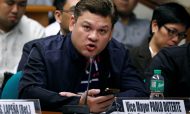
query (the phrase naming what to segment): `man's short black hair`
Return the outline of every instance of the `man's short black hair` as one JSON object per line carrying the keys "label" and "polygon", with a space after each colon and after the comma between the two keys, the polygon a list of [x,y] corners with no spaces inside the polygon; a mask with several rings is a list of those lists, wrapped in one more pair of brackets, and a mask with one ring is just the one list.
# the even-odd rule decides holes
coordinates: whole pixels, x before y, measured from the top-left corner
{"label": "man's short black hair", "polygon": [[55,0],[53,5],[56,7],[56,10],[63,10],[63,6],[64,6],[67,0]]}
{"label": "man's short black hair", "polygon": [[118,18],[118,15],[115,7],[112,1],[113,0],[80,0],[76,5],[74,12],[75,20],[77,20],[79,16],[81,16],[83,12],[88,11],[92,13],[94,13],[105,17],[108,16],[110,17],[112,22],[112,25],[113,27],[116,22]]}

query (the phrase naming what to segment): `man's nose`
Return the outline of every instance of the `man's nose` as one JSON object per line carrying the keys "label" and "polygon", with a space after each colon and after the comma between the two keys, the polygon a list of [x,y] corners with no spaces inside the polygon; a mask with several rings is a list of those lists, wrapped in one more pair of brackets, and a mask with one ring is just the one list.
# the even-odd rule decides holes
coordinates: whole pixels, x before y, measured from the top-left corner
{"label": "man's nose", "polygon": [[12,12],[17,13],[19,8],[20,7],[16,4],[15,3],[12,7]]}
{"label": "man's nose", "polygon": [[178,44],[181,40],[178,35],[177,35],[173,37],[172,40],[175,44]]}
{"label": "man's nose", "polygon": [[89,35],[89,39],[94,42],[97,41],[98,37],[97,32],[96,31],[92,31]]}

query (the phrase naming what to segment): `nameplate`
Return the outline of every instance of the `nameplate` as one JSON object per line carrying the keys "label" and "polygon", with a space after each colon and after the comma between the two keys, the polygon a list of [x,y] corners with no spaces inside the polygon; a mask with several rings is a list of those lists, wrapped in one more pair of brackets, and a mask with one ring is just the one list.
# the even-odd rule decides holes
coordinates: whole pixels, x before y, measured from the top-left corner
{"label": "nameplate", "polygon": [[0,100],[0,114],[36,114],[35,111],[34,102],[30,101],[24,101],[14,100],[16,101],[12,100]]}
{"label": "nameplate", "polygon": [[186,112],[184,102],[183,100],[123,100],[123,102],[124,110],[125,114],[186,114]]}

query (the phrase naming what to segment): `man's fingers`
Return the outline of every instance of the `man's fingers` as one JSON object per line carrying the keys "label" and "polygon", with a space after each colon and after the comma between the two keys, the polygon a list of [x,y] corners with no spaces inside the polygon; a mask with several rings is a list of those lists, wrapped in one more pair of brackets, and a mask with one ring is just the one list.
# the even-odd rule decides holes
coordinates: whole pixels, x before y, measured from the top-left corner
{"label": "man's fingers", "polygon": [[114,99],[114,95],[108,95],[106,96],[101,96],[97,97],[96,101],[99,103],[100,103],[110,100]]}
{"label": "man's fingers", "polygon": [[62,96],[68,97],[77,96],[81,96],[79,95],[74,93],[68,92],[60,92],[59,94]]}
{"label": "man's fingers", "polygon": [[90,89],[88,92],[89,97],[90,96],[94,96],[100,93],[100,89]]}

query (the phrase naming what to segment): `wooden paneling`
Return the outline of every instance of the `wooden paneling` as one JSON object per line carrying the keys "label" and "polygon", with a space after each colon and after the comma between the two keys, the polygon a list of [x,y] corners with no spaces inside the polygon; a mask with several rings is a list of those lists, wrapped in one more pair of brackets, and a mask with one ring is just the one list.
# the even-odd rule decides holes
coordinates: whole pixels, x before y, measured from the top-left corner
{"label": "wooden paneling", "polygon": [[55,9],[56,8],[52,6],[38,5],[28,5],[26,8],[26,12],[25,14],[29,17],[37,21],[43,25],[44,27],[48,25],[49,23],[48,13],[51,12],[53,12]]}

